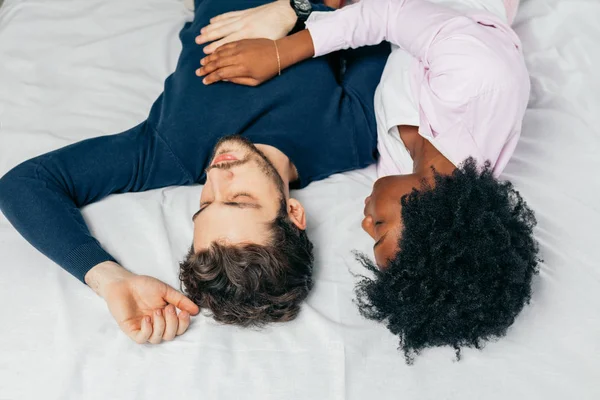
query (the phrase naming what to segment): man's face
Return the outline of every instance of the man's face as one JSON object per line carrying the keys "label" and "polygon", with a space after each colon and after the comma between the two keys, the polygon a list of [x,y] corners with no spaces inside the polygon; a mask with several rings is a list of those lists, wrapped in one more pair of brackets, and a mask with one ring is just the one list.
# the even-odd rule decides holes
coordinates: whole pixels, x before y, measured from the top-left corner
{"label": "man's face", "polygon": [[214,241],[225,244],[243,244],[248,243],[267,244],[269,237],[269,224],[277,217],[282,201],[285,197],[283,182],[275,168],[264,155],[243,137],[235,136],[222,139],[216,146],[207,173],[206,182],[202,191],[199,210],[194,216],[194,248],[196,252],[208,248]]}
{"label": "man's face", "polygon": [[375,240],[374,251],[375,259],[377,266],[381,269],[386,267],[389,260],[394,258],[399,249],[398,246],[399,239],[402,231],[401,204],[400,199],[406,194],[410,193],[413,188],[420,186],[420,181],[415,175],[397,175],[395,176],[388,176],[377,180],[374,185],[371,195],[365,199],[364,218],[362,222],[362,228]]}

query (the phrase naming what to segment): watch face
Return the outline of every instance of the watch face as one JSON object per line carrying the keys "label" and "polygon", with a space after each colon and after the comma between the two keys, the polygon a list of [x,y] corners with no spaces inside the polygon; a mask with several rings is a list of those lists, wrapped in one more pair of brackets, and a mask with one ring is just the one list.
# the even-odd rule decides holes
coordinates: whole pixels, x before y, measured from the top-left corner
{"label": "watch face", "polygon": [[309,5],[305,3],[301,3],[299,6],[300,9],[304,11],[308,11],[310,10],[310,6]]}
{"label": "watch face", "polygon": [[311,6],[309,1],[307,0],[294,0],[294,2],[297,8],[302,11],[307,12],[311,10]]}

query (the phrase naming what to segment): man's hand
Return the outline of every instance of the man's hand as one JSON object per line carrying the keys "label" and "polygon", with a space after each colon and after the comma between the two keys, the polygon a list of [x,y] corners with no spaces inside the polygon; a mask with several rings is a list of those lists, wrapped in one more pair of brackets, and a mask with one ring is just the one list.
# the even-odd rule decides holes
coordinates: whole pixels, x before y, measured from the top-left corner
{"label": "man's hand", "polygon": [[225,44],[244,39],[264,38],[274,40],[280,39],[284,37],[292,30],[296,23],[297,17],[288,0],[278,0],[271,3],[254,8],[226,13],[210,19],[210,24],[202,29],[199,36],[195,39],[197,44],[203,44],[213,41],[217,41],[203,48],[206,54],[212,54],[216,49]]}
{"label": "man's hand", "polygon": [[[100,295],[107,303],[110,312],[117,322],[122,331],[126,333],[130,338],[138,343],[148,342],[157,344],[164,340],[171,340],[176,336],[183,334],[189,326],[190,316],[198,314],[199,308],[192,301],[170,286],[152,277],[134,274],[124,269],[114,262],[105,262],[94,267],[85,276],[86,283]],[[177,316],[176,307],[182,311]]]}

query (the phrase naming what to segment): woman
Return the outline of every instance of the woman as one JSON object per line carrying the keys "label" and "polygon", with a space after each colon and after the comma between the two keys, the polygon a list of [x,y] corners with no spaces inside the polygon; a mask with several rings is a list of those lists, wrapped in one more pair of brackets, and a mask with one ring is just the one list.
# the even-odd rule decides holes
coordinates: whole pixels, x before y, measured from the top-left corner
{"label": "woman", "polygon": [[[519,40],[506,21],[514,16],[515,2],[495,0],[463,0],[430,2],[425,0],[364,0],[357,4],[309,19],[305,30],[275,41],[256,39],[225,44],[203,59],[198,73],[207,85],[222,80],[256,86],[299,61],[349,47],[354,48],[389,40],[394,46],[375,97],[378,125],[379,177],[365,203],[363,227],[374,240],[375,265],[365,256],[360,257],[363,264],[375,273],[374,279],[364,278],[357,287],[359,308],[366,317],[385,322],[391,331],[398,336],[408,362],[426,346],[453,345],[459,357],[462,346],[481,347],[486,340],[503,336],[530,297],[532,276],[537,272],[538,249],[532,233],[535,222],[533,213],[510,183],[496,180],[515,149],[528,99],[530,87]],[[207,40],[204,31],[198,41]]]}

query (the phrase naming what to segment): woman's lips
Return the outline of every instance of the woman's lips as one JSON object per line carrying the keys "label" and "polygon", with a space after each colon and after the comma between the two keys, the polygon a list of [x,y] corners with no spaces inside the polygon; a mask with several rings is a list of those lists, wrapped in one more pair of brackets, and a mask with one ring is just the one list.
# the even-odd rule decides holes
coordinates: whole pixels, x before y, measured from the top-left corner
{"label": "woman's lips", "polygon": [[238,158],[233,155],[234,154],[228,153],[224,153],[226,154],[222,154],[214,158],[212,163],[211,164],[211,165],[215,165],[222,162],[227,161],[238,161]]}

